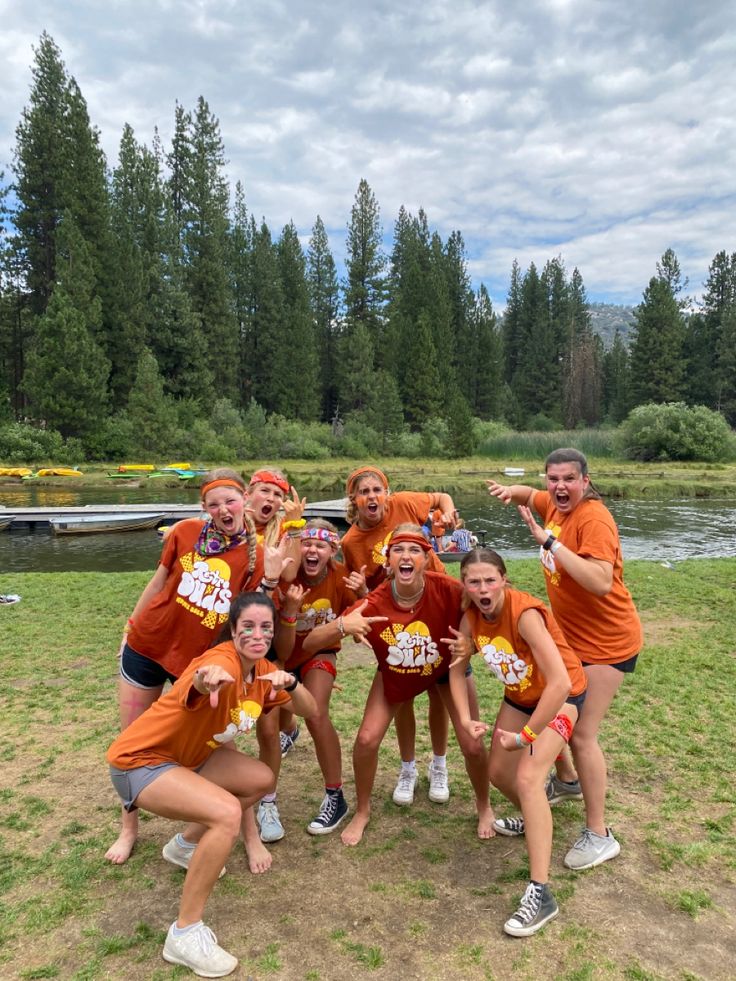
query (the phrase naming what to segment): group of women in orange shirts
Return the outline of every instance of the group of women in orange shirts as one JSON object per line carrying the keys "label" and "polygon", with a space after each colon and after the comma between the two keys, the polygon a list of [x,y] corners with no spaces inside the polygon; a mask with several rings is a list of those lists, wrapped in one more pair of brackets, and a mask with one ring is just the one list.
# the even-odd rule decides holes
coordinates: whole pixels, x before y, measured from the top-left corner
{"label": "group of women in orange shirts", "polygon": [[[517,910],[503,925],[510,936],[531,936],[559,912],[549,884],[552,841],[551,802],[583,797],[586,825],[564,859],[570,869],[590,868],[619,854],[619,844],[605,823],[606,765],[598,740],[599,726],[625,674],[633,670],[642,642],[640,622],[623,580],[620,544],[614,521],[590,483],[585,457],[569,448],[551,454],[545,465],[546,490],[487,481],[491,497],[515,505],[540,549],[550,607],[510,585],[502,557],[487,547],[472,549],[462,558],[460,582],[446,573],[421,527],[437,509],[449,529],[458,517],[452,498],[446,493],[390,493],[386,476],[375,466],[358,467],[346,481],[348,530],[343,537],[327,520],[303,518],[304,504],[279,470],[259,470],[247,485],[235,471],[219,470],[205,476],[200,493],[207,520],[180,521],[165,542],[159,566],[132,612],[121,649],[120,712],[123,731],[108,752],[112,778],[123,804],[123,829],[106,857],[124,863],[136,839],[138,806],[187,824],[164,848],[164,858],[188,869],[178,915],[168,932],[163,957],[210,978],[231,973],[237,963],[202,922],[203,907],[238,834],[242,833],[251,872],[265,872],[272,862],[266,844],[284,836],[274,794],[281,758],[299,736],[294,714],[305,717],[324,780],[324,798],[307,832],[321,836],[342,827],[342,843],[357,846],[368,828],[379,747],[393,720],[402,763],[393,797],[397,805],[411,805],[417,784],[413,699],[427,691],[433,756],[428,768],[430,799],[441,804],[450,797],[446,757],[449,722],[453,724],[474,794],[478,837],[526,835],[531,878]],[[353,748],[356,804],[352,814],[343,789],[340,739],[328,712],[343,638],[349,636],[372,649],[377,665]],[[504,687],[495,722],[482,720],[471,667],[485,665]],[[522,813],[497,819],[488,800],[491,783]],[[253,730],[257,733],[260,761],[236,750],[233,737]]]}

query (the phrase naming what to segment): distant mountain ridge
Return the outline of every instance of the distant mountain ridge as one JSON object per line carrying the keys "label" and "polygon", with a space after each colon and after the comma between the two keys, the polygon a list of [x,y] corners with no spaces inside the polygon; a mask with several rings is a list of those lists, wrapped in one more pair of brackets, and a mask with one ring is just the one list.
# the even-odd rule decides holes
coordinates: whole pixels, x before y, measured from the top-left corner
{"label": "distant mountain ridge", "polygon": [[592,303],[588,304],[590,312],[592,329],[602,338],[606,350],[610,348],[613,342],[617,328],[628,347],[629,340],[629,334],[635,321],[634,313],[635,307],[631,306],[605,303]]}

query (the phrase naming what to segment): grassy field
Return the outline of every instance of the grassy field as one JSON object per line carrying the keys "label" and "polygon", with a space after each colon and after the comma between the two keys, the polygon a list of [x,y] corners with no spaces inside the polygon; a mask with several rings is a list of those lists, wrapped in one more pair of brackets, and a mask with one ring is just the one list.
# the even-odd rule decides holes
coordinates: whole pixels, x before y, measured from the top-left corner
{"label": "grassy field", "polygon": [[[674,463],[638,463],[588,456],[591,478],[602,493],[613,498],[634,498],[659,499],[697,497],[736,498],[736,464]],[[444,490],[451,493],[484,493],[484,478],[541,484],[539,477],[546,453],[537,455],[511,455],[495,458],[477,456],[458,460],[390,458],[374,461],[389,477],[394,490]],[[283,464],[287,473],[300,492],[308,494],[310,498],[341,495],[347,475],[357,466],[365,464],[365,460],[332,459],[324,461],[290,460]],[[116,466],[99,464],[83,468],[84,476],[80,478],[37,478],[29,486],[66,488],[131,487],[134,482],[111,481],[106,474]],[[249,461],[228,462],[246,475],[274,461]],[[511,464],[526,471],[524,478],[504,478],[504,467]],[[182,486],[178,480],[156,478],[156,488]],[[0,490],[18,481],[0,480]],[[145,488],[147,478],[141,477],[140,486]],[[210,465],[194,462],[195,467]]]}
{"label": "grassy field", "polygon": [[[501,924],[515,908],[528,872],[523,840],[497,838],[483,844],[475,839],[470,788],[453,742],[450,755],[452,797],[446,806],[428,802],[425,763],[430,758],[424,704],[418,706],[420,782],[414,807],[400,810],[390,800],[399,756],[391,733],[382,751],[371,823],[361,847],[345,850],[336,835],[314,840],[303,831],[321,799],[319,772],[307,733],[285,761],[278,794],[287,837],[274,847],[274,866],[266,876],[250,876],[241,847],[237,845],[211,898],[207,917],[223,944],[242,960],[233,977],[303,981],[425,979],[629,979],[733,979],[736,965],[736,764],[733,751],[736,678],[736,559],[686,561],[669,568],[646,562],[628,562],[627,578],[645,623],[646,647],[636,672],[622,687],[602,736],[610,766],[609,819],[623,847],[619,859],[579,875],[565,870],[561,859],[581,826],[580,804],[571,802],[556,807],[552,883],[562,911],[556,921],[527,941],[504,936]],[[175,915],[183,876],[159,857],[173,826],[160,818],[146,818],[140,843],[128,865],[111,868],[101,857],[116,832],[118,813],[103,756],[116,731],[115,657],[122,625],[147,578],[146,574],[0,574],[0,592],[20,592],[22,602],[0,610],[0,978],[157,979],[192,976],[160,959],[164,932]],[[372,661],[354,647],[343,654],[334,708],[346,756],[346,794],[352,800],[349,751],[372,672]],[[509,563],[516,585],[544,595],[536,561]],[[493,718],[500,694],[494,682],[476,670],[485,718]],[[494,792],[497,814],[512,811]]]}

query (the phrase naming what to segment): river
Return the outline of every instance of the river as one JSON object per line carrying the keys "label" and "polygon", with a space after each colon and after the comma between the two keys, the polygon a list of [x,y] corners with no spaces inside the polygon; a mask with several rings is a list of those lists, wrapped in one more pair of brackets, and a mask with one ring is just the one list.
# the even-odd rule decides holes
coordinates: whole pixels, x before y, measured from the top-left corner
{"label": "river", "polygon": [[[620,530],[624,557],[674,562],[685,558],[736,556],[735,506],[733,501],[688,499],[668,501],[607,501]],[[29,533],[26,529],[0,532],[0,572],[73,571],[137,571],[154,569],[162,546],[154,530],[123,533],[56,537],[45,527]],[[195,503],[198,496],[196,488],[168,488],[147,484],[137,488],[116,486],[104,489],[81,491],[75,488],[41,487],[25,484],[0,486],[0,504],[12,511],[13,507],[58,506],[122,503]],[[537,552],[531,537],[515,511],[485,497],[457,496],[456,502],[469,528],[508,558],[534,557]]]}

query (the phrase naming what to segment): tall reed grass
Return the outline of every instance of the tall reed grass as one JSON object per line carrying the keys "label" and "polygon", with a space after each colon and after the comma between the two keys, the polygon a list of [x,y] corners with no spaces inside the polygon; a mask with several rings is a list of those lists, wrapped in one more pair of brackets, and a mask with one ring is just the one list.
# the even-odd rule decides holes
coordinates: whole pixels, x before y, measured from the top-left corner
{"label": "tall reed grass", "polygon": [[601,458],[614,458],[614,430],[585,429],[545,432],[518,432],[510,431],[492,434],[482,439],[476,450],[476,455],[505,460],[542,460],[555,449],[561,447],[574,447],[590,457]]}

